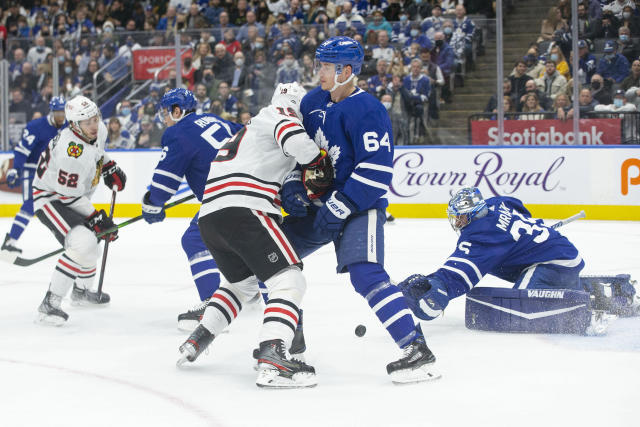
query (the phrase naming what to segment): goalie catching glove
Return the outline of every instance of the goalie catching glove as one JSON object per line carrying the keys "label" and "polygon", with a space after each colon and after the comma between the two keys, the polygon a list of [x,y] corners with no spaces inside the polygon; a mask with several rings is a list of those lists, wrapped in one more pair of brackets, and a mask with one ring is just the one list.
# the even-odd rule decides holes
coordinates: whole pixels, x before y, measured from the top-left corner
{"label": "goalie catching glove", "polygon": [[[85,225],[90,229],[94,231],[97,235],[111,228],[115,227],[114,222],[109,218],[104,210],[96,210],[89,216],[85,220]],[[117,229],[111,233],[104,235],[99,238],[102,239],[112,241],[116,240],[118,237],[118,233]]]}
{"label": "goalie catching glove", "polygon": [[449,298],[446,287],[442,281],[432,276],[425,276],[418,274],[413,274],[397,285],[405,297],[410,308],[417,317],[423,320],[432,320],[441,315],[449,303]]}
{"label": "goalie catching glove", "polygon": [[124,189],[126,181],[126,176],[124,172],[117,165],[112,159],[102,167],[102,174],[105,184],[106,185],[113,190],[121,191]]}
{"label": "goalie catching glove", "polygon": [[322,196],[332,185],[334,177],[334,170],[331,159],[324,149],[320,149],[320,152],[317,157],[307,164],[302,166],[302,180],[309,199],[316,199]]}

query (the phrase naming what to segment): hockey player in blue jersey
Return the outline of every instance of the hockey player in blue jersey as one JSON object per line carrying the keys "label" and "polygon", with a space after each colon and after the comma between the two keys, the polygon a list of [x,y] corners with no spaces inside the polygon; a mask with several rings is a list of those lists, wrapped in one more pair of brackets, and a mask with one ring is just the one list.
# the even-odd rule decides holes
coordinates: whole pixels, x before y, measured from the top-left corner
{"label": "hockey player in blue jersey", "polygon": [[355,86],[354,79],[361,69],[364,53],[360,44],[351,38],[341,36],[327,39],[316,50],[316,64],[321,86],[310,91],[302,100],[301,109],[305,129],[318,145],[329,153],[335,169],[334,187],[312,204],[307,195],[300,172],[294,172],[286,180],[281,191],[283,208],[290,214],[284,221],[283,230],[300,255],[304,257],[326,244],[333,241],[335,247],[339,273],[348,272],[355,291],[362,295],[398,346],[404,350],[404,357],[387,365],[387,370],[395,383],[414,382],[439,378],[431,370],[435,357],[427,346],[420,327],[416,325],[407,304],[400,291],[391,281],[384,267],[384,235],[385,209],[388,202],[384,197],[392,178],[393,145],[391,123],[384,107],[376,98]]}
{"label": "hockey player in blue jersey", "polygon": [[49,115],[30,121],[24,129],[21,141],[15,146],[13,168],[7,172],[6,179],[8,186],[12,189],[22,184],[23,204],[15,218],[10,231],[5,237],[1,250],[19,253],[23,252],[17,246],[17,241],[34,215],[32,185],[39,157],[53,137],[57,135],[58,131],[66,126],[65,115],[65,101],[63,97],[53,97],[49,104]]}
{"label": "hockey player in blue jersey", "polygon": [[[221,145],[244,126],[224,120],[212,114],[195,114],[197,101],[193,93],[188,90],[179,88],[171,90],[164,95],[160,103],[167,128],[162,137],[162,155],[153,175],[149,190],[144,196],[142,204],[142,215],[148,223],[160,222],[165,218],[164,204],[176,193],[184,177],[198,200],[202,200],[202,196],[211,164]],[[182,246],[187,256],[195,283],[202,302],[192,309],[178,316],[178,329],[191,331],[197,326],[208,301],[220,284],[220,275],[216,264],[201,238],[197,222],[197,213],[182,237]]]}

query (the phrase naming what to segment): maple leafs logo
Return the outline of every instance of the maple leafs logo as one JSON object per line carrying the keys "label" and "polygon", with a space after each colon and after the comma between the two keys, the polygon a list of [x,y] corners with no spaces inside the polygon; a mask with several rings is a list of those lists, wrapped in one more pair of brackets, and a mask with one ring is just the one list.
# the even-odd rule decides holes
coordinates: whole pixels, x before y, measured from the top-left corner
{"label": "maple leafs logo", "polygon": [[330,146],[329,142],[321,128],[319,127],[316,132],[314,139],[315,143],[322,149],[324,149],[327,153],[332,162],[334,169],[334,175],[337,161],[339,159],[341,152],[339,146]]}

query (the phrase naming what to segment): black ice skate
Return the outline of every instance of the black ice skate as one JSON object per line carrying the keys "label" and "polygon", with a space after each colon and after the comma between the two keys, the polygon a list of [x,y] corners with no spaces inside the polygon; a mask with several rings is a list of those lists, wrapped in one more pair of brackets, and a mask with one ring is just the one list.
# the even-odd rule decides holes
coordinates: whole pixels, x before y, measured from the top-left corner
{"label": "black ice skate", "polygon": [[189,337],[179,348],[181,356],[176,363],[178,367],[188,361],[193,363],[199,356],[210,344],[214,340],[214,335],[210,332],[202,325],[198,325]]}
{"label": "black ice skate", "polygon": [[186,312],[179,314],[178,319],[178,329],[184,331],[192,331],[197,328],[203,316],[208,304],[210,298],[208,298]]}
{"label": "black ice skate", "polygon": [[37,320],[39,323],[57,326],[64,324],[68,319],[69,315],[60,309],[62,297],[56,295],[49,291],[48,291],[38,309],[39,315]]}
{"label": "black ice skate", "polygon": [[441,378],[441,374],[434,372],[432,369],[436,359],[428,347],[423,336],[418,336],[413,342],[403,349],[404,354],[402,358],[387,365],[387,372],[391,377],[393,382],[397,384],[403,384],[433,380]]}
{"label": "black ice skate", "polygon": [[2,251],[6,251],[16,255],[20,255],[22,252],[22,250],[16,246],[17,242],[15,239],[11,238],[10,234],[6,234],[4,241],[0,249]]}
{"label": "black ice skate", "polygon": [[268,388],[299,388],[314,387],[317,383],[314,368],[301,361],[292,358],[285,352],[283,341],[279,339],[265,341],[260,344],[258,359],[258,374],[256,383],[259,387]]}
{"label": "black ice skate", "polygon": [[[304,353],[306,350],[306,346],[303,329],[303,311],[301,308],[299,311],[299,318],[298,323],[289,351],[289,353],[293,359],[296,359],[303,362],[305,361]],[[258,370],[258,365],[257,361],[259,357],[260,350],[256,347],[253,351],[253,357],[256,361],[255,369]]]}
{"label": "black ice skate", "polygon": [[110,297],[108,293],[102,292],[99,296],[97,292],[93,292],[88,289],[79,288],[74,282],[74,286],[71,295],[72,304],[77,305],[102,305],[106,304],[110,302]]}

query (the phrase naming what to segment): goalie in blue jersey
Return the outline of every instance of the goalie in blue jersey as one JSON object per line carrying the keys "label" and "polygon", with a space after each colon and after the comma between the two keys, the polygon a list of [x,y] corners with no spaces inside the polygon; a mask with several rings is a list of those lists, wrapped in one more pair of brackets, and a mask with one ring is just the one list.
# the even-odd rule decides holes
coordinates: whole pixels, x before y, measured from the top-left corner
{"label": "goalie in blue jersey", "polygon": [[[142,204],[142,215],[149,224],[165,220],[164,204],[178,191],[184,177],[198,200],[202,200],[203,193],[211,163],[216,156],[220,146],[244,126],[224,120],[212,114],[195,114],[197,101],[193,93],[185,89],[179,88],[168,91],[162,98],[160,103],[167,127],[162,138],[162,153],[153,175],[148,191],[144,196]],[[217,289],[220,283],[220,274],[216,264],[201,238],[197,222],[197,213],[182,237],[181,243],[188,260],[201,302],[192,309],[178,316],[178,329],[190,331],[197,327],[209,299]]]}
{"label": "goalie in blue jersey", "polygon": [[407,304],[400,291],[391,281],[384,267],[384,235],[385,209],[388,203],[385,197],[392,179],[393,135],[390,120],[384,107],[375,97],[355,86],[355,76],[361,71],[364,55],[363,47],[353,39],[346,37],[333,37],[322,43],[316,50],[316,66],[321,86],[311,90],[301,101],[301,111],[305,129],[318,145],[328,153],[335,169],[334,186],[320,197],[307,189],[313,182],[314,176],[301,176],[301,172],[295,171],[286,179],[281,191],[283,209],[290,214],[284,221],[283,229],[300,256],[304,257],[330,242],[334,243],[338,265],[337,273],[349,273],[353,287],[367,302],[395,342],[405,352],[402,358],[387,365],[387,371],[394,382],[401,383],[430,380],[440,377],[431,371],[435,358],[427,346],[420,326],[416,325]]}
{"label": "goalie in blue jersey", "polygon": [[[592,320],[589,308],[603,309],[603,304],[618,304],[617,308],[609,306],[607,311],[617,314],[626,306],[638,305],[635,289],[628,275],[580,277],[580,273],[585,264],[577,248],[552,226],[548,226],[540,219],[532,218],[530,213],[520,200],[510,197],[494,197],[484,200],[478,188],[468,187],[457,191],[449,202],[447,212],[452,227],[459,235],[455,250],[437,271],[426,276],[412,275],[399,284],[416,316],[424,320],[431,320],[441,315],[451,299],[467,293],[467,327],[512,332],[584,333]],[[513,289],[495,288],[474,288],[487,273],[514,284]],[[608,294],[613,298],[606,302],[599,296],[591,301],[590,294]],[[601,292],[608,281],[609,292]]]}

